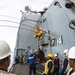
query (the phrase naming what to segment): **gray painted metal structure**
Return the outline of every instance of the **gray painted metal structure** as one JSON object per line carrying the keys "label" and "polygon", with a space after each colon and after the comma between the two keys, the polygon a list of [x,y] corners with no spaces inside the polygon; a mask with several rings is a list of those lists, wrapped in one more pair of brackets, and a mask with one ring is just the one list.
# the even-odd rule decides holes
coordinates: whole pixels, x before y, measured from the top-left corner
{"label": "gray painted metal structure", "polygon": [[[56,39],[60,40],[59,43],[61,40],[61,39],[57,37],[62,36],[63,43],[61,44],[56,45],[51,47],[50,45],[50,41],[49,39],[48,41],[48,37],[44,37],[44,41],[48,43],[49,43],[47,46],[46,46],[42,48],[46,50],[45,55],[46,55],[52,51],[53,54],[58,53],[59,53],[60,58],[62,58],[63,53],[64,49],[68,49],[73,46],[75,46],[75,34],[74,30],[73,30],[69,27],[69,23],[72,22],[70,21],[75,19],[75,8],[67,9],[65,6],[65,2],[68,1],[70,0],[57,0],[59,1],[58,2],[56,5],[54,5],[56,1],[57,2],[56,0],[48,7],[48,8],[46,12],[41,16],[40,14],[34,13],[27,13],[25,12],[22,16],[19,29],[17,39],[17,43],[16,47],[17,49],[19,48],[24,49],[28,49],[28,46],[30,46],[32,50],[34,50],[38,48],[38,40],[34,38],[35,31],[35,27],[38,26],[42,28],[42,30],[44,30],[44,28],[47,33],[46,32],[45,36],[48,36],[48,29],[51,33],[50,34],[51,39],[57,38]],[[72,1],[75,3],[75,0],[71,0]],[[46,20],[43,22],[43,21],[45,18]]]}

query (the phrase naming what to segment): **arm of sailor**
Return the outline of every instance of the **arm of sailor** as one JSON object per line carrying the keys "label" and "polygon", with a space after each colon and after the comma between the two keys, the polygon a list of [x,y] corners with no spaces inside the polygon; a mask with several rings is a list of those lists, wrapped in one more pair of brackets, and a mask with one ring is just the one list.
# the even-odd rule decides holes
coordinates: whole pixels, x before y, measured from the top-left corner
{"label": "arm of sailor", "polygon": [[62,69],[60,74],[62,75],[65,71],[67,67],[68,63],[68,59],[66,59],[68,58],[64,59],[63,68],[64,69]]}

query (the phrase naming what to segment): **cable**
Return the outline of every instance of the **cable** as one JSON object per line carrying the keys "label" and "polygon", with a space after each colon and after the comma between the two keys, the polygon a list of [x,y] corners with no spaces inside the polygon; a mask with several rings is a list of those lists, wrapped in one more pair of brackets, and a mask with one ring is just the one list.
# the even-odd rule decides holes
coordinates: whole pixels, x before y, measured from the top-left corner
{"label": "cable", "polygon": [[35,28],[35,27],[27,25],[28,24],[22,24],[18,22],[7,20],[0,20],[0,21],[4,21],[9,22],[20,24],[24,26],[29,26],[27,27]]}
{"label": "cable", "polygon": [[9,27],[13,28],[17,28],[19,27],[12,26],[4,25],[0,25],[2,27]]}
{"label": "cable", "polygon": [[[21,19],[18,19],[18,18],[6,15],[0,15],[0,16],[7,17],[13,18],[19,20]],[[27,22],[30,24],[33,24],[31,23]]]}
{"label": "cable", "polygon": [[0,20],[1,21],[3,21],[15,23],[20,24],[18,22],[7,20]]}
{"label": "cable", "polygon": [[[7,27],[16,28],[20,28],[18,27],[12,26],[4,25],[0,25],[2,27]],[[35,32],[35,31],[28,29],[20,27],[21,29],[30,31]]]}
{"label": "cable", "polygon": [[35,25],[27,21],[26,23],[33,25]]}
{"label": "cable", "polygon": [[19,20],[21,19],[18,19],[18,18],[6,15],[0,15],[0,16],[7,17],[13,18]]}
{"label": "cable", "polygon": [[27,22],[28,24],[32,24],[33,23]]}

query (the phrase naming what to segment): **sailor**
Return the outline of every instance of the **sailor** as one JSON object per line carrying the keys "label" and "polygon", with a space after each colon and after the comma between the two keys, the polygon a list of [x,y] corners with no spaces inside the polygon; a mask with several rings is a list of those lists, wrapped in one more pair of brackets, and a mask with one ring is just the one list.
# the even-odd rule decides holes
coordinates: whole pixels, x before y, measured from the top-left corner
{"label": "sailor", "polygon": [[70,66],[70,70],[68,71],[67,75],[75,75],[75,46],[73,47],[71,47],[68,53],[69,62]]}
{"label": "sailor", "polygon": [[54,75],[59,75],[59,67],[60,59],[59,59],[57,54],[55,54],[54,57]]}
{"label": "sailor", "polygon": [[54,63],[52,59],[53,59],[53,54],[51,53],[47,55],[47,59],[48,59],[46,63],[45,64],[45,71],[44,69],[43,75],[53,75],[54,69]]}
{"label": "sailor", "polygon": [[15,74],[11,74],[7,72],[9,64],[10,64],[10,57],[11,53],[12,53],[8,44],[6,44],[8,43],[4,41],[0,41],[0,75],[17,75]]}
{"label": "sailor", "polygon": [[65,49],[64,52],[64,58],[63,67],[60,73],[60,75],[66,75],[68,71],[70,68],[68,58],[68,49]]}
{"label": "sailor", "polygon": [[28,58],[29,68],[29,75],[31,75],[32,74],[32,70],[34,75],[36,75],[36,69],[35,58],[34,58],[32,53],[30,53]]}

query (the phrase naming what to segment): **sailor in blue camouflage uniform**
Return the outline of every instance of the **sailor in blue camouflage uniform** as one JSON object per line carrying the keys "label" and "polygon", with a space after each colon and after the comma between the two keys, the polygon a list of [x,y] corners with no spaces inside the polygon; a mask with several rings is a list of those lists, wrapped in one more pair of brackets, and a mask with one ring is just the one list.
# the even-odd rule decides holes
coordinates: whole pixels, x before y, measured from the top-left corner
{"label": "sailor in blue camouflage uniform", "polygon": [[34,75],[36,75],[36,69],[35,58],[34,58],[32,53],[30,53],[28,58],[29,68],[29,75],[31,75],[32,74],[32,70]]}
{"label": "sailor in blue camouflage uniform", "polygon": [[65,49],[64,52],[64,58],[63,67],[60,73],[60,75],[66,75],[68,71],[70,68],[68,58],[68,49]]}

